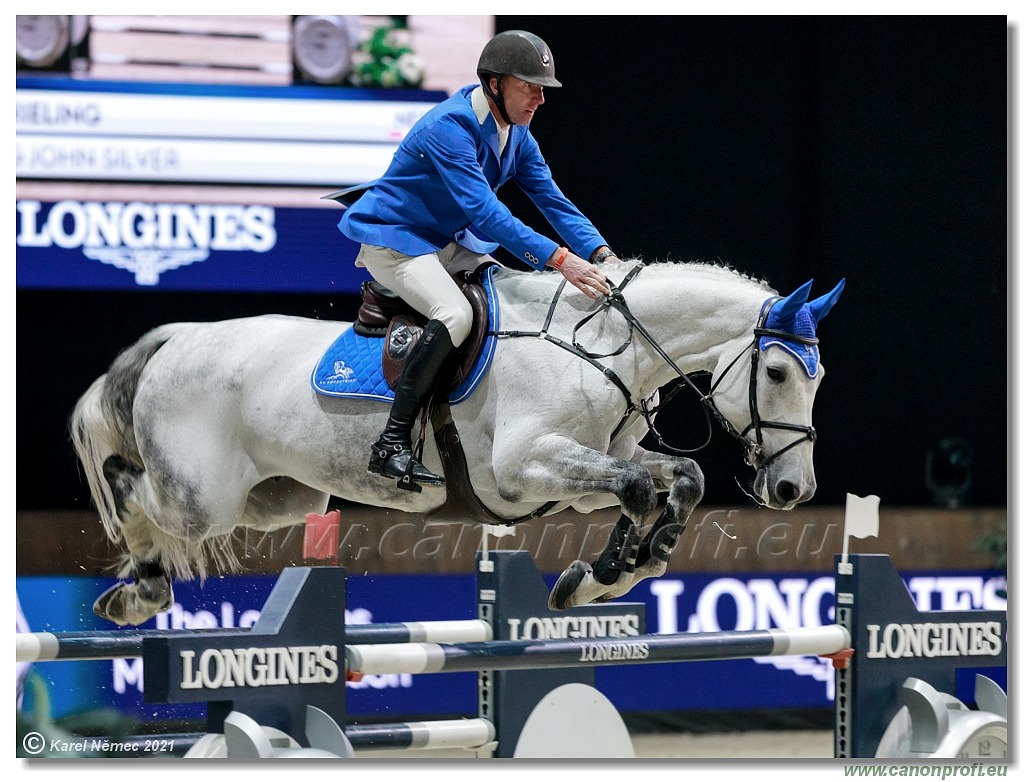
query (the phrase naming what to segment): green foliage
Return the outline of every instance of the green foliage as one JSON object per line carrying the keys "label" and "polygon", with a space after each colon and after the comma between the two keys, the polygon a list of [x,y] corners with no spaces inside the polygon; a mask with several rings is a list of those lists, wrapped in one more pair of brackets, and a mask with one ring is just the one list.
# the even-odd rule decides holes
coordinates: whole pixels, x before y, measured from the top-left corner
{"label": "green foliage", "polygon": [[[97,758],[122,757],[121,753],[111,750],[110,745],[116,745],[137,732],[139,725],[138,721],[109,708],[91,710],[54,720],[52,716],[52,704],[47,682],[38,674],[31,670],[24,681],[30,693],[33,706],[31,713],[18,709],[16,723],[16,756],[20,758],[52,758],[56,757]],[[103,737],[110,741],[95,740],[90,737]]]}
{"label": "green foliage", "polygon": [[393,25],[376,28],[353,55],[353,68],[348,78],[353,85],[362,87],[385,88],[419,88],[424,80],[424,65],[422,59],[412,49],[408,29]]}

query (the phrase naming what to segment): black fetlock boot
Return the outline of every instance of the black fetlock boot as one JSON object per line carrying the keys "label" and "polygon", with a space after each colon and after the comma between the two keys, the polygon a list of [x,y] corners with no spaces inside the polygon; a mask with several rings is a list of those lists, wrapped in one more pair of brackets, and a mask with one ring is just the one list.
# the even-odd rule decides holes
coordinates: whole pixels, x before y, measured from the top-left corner
{"label": "black fetlock boot", "polygon": [[613,530],[605,549],[593,565],[594,578],[600,583],[606,585],[614,584],[618,580],[620,573],[633,573],[640,541],[638,529],[630,519],[622,515]]}
{"label": "black fetlock boot", "polygon": [[677,544],[680,536],[686,530],[686,516],[681,522],[676,520],[676,512],[672,504],[667,504],[662,514],[641,542],[638,551],[635,568],[640,571],[650,568],[666,567]]}
{"label": "black fetlock boot", "polygon": [[420,463],[412,449],[411,434],[421,407],[431,394],[441,369],[454,350],[449,332],[441,321],[432,320],[427,323],[419,340],[413,348],[394,390],[395,395],[387,425],[377,441],[371,447],[372,452],[368,467],[368,472],[399,480],[399,487],[419,491],[419,484],[444,485],[444,478],[431,472]]}

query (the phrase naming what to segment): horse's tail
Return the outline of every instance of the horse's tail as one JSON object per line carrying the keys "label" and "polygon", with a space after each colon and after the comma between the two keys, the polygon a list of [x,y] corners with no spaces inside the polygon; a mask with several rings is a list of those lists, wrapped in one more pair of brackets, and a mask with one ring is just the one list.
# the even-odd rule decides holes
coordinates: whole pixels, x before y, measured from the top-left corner
{"label": "horse's tail", "polygon": [[119,457],[140,471],[144,468],[134,434],[132,410],[138,383],[145,365],[183,324],[169,324],[152,330],[131,346],[123,350],[112,363],[107,373],[96,379],[77,402],[70,417],[69,426],[71,443],[82,466],[94,502],[108,537],[113,543],[119,543],[122,538],[113,491],[104,474],[104,465],[110,457]]}

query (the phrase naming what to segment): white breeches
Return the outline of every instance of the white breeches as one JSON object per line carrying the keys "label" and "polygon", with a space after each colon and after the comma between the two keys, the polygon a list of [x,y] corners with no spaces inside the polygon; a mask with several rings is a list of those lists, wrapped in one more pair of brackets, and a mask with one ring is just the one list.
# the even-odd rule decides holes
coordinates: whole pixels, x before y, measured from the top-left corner
{"label": "white breeches", "polygon": [[417,256],[409,256],[385,247],[362,244],[355,265],[365,267],[377,281],[396,293],[421,314],[430,319],[440,320],[448,329],[453,345],[457,347],[466,339],[472,327],[472,309],[466,297],[452,278],[450,274],[471,270],[491,259],[487,256],[474,253],[454,242],[434,253]]}

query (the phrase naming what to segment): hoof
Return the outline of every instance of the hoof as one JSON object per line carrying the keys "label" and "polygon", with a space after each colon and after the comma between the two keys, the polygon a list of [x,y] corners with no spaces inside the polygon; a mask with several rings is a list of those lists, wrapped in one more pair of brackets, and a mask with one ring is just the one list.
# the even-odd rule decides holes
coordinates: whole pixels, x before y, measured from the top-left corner
{"label": "hoof", "polygon": [[160,595],[159,601],[144,601],[140,599],[139,584],[118,583],[105,591],[95,601],[93,607],[94,614],[119,626],[140,625],[169,608],[174,601],[169,588]]}
{"label": "hoof", "polygon": [[548,606],[550,610],[564,610],[594,602],[610,591],[612,587],[601,583],[594,578],[592,566],[577,559],[561,575],[553,587],[548,600]]}
{"label": "hoof", "polygon": [[96,599],[93,606],[93,611],[96,616],[121,626],[129,624],[124,617],[124,590],[128,587],[122,583],[109,588]]}

